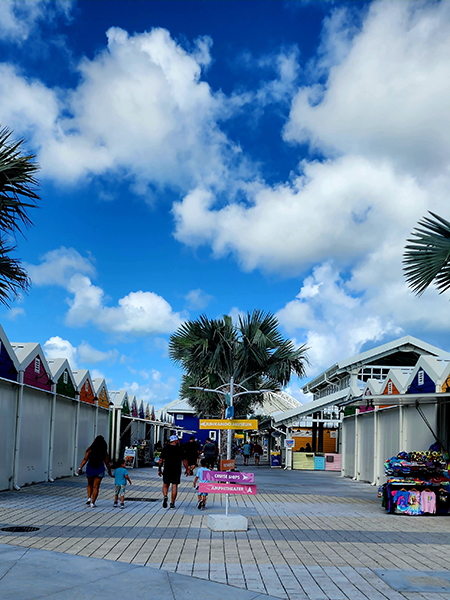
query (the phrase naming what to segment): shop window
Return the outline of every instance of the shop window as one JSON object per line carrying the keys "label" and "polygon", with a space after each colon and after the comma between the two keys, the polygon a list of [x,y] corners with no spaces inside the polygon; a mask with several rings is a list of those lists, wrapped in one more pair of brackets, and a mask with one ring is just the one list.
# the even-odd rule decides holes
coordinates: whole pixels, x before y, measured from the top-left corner
{"label": "shop window", "polygon": [[68,375],[67,371],[64,371],[63,376],[63,383],[66,384],[68,383]]}
{"label": "shop window", "polygon": [[419,386],[423,386],[424,384],[424,371],[422,370],[420,370],[418,374],[418,384]]}
{"label": "shop window", "polygon": [[392,383],[390,380],[388,383],[388,394],[392,394]]}
{"label": "shop window", "polygon": [[40,372],[40,358],[38,357],[36,357],[34,363],[34,367],[35,373],[39,374]]}

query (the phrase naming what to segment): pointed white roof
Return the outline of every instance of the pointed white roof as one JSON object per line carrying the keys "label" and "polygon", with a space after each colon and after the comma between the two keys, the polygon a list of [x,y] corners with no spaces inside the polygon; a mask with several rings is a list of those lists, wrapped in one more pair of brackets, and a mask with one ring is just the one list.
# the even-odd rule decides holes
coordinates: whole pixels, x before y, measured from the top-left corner
{"label": "pointed white roof", "polygon": [[404,394],[407,388],[407,384],[410,374],[411,370],[405,371],[401,369],[391,368],[388,373],[385,379],[382,383],[379,393],[380,395],[384,393],[389,383],[390,380],[398,391],[399,394]]}
{"label": "pointed white roof", "polygon": [[115,407],[122,407],[126,400],[128,404],[128,395],[126,390],[120,390],[118,391],[110,391],[109,393],[111,402],[112,402]]}
{"label": "pointed white roof", "polygon": [[1,342],[5,348],[12,362],[18,372],[20,366],[20,362],[17,355],[12,346],[3,329],[0,324],[0,338]]}
{"label": "pointed white roof", "polygon": [[449,365],[450,360],[446,358],[444,359],[427,356],[421,356],[417,362],[406,383],[406,391],[410,387],[418,371],[422,369],[433,381],[437,385],[441,385],[443,375]]}
{"label": "pointed white roof", "polygon": [[14,351],[16,355],[20,365],[20,369],[24,369],[38,356],[39,356],[46,372],[49,375],[51,375],[51,371],[46,358],[43,350],[39,343],[11,343],[11,347]]}
{"label": "pointed white roof", "polygon": [[107,392],[108,392],[105,379],[101,377],[97,378],[92,381],[95,394],[98,395],[103,387],[105,387]]}
{"label": "pointed white roof", "polygon": [[54,382],[57,382],[63,373],[66,369],[71,380],[75,387],[77,387],[71,367],[69,362],[67,358],[51,358],[47,360]]}
{"label": "pointed white roof", "polygon": [[363,391],[363,396],[379,395],[381,387],[383,382],[381,380],[372,378],[367,380],[366,384]]}
{"label": "pointed white roof", "polygon": [[176,399],[165,405],[163,408],[165,411],[171,414],[179,413],[182,414],[196,414],[195,409],[189,404],[187,400],[183,399]]}
{"label": "pointed white roof", "polygon": [[90,374],[89,370],[85,369],[83,369],[74,371],[73,372],[74,377],[78,391],[88,379],[92,389],[93,391],[93,383]]}

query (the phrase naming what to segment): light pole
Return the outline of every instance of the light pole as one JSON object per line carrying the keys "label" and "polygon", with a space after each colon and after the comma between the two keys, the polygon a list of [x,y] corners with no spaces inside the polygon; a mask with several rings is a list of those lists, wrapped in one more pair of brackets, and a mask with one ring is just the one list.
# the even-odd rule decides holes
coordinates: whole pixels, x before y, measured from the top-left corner
{"label": "light pole", "polygon": [[[215,389],[210,389],[201,387],[191,386],[190,389],[198,390],[204,392],[209,392],[221,394],[225,396],[229,396],[229,408],[234,407],[234,399],[244,395],[271,392],[274,390],[261,389],[259,390],[248,390],[242,385],[256,375],[251,375],[244,380],[241,384],[235,384],[233,375],[230,377],[230,381],[228,384],[224,384]],[[231,459],[231,449],[232,429],[230,428],[227,432],[227,459]],[[235,386],[244,390],[244,391],[236,393],[234,391]],[[233,415],[229,417],[231,421],[234,418],[234,411],[230,411]],[[222,390],[223,387],[229,388],[229,391]]]}

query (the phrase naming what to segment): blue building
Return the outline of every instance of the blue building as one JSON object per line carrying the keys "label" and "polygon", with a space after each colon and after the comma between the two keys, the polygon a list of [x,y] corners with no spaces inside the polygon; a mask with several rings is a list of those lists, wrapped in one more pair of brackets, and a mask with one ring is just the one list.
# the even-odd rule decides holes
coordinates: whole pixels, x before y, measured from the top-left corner
{"label": "blue building", "polygon": [[163,410],[174,416],[174,425],[182,427],[190,433],[187,433],[179,430],[178,434],[182,443],[188,442],[191,435],[194,435],[197,441],[202,445],[205,443],[207,436],[219,443],[219,430],[210,430],[200,429],[199,424],[199,418],[196,413],[195,409],[192,408],[186,400],[175,400],[164,406]]}

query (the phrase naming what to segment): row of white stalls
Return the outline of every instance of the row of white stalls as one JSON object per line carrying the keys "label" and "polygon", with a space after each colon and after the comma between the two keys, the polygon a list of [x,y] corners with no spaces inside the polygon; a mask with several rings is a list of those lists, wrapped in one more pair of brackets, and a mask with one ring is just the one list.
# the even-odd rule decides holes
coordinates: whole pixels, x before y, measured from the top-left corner
{"label": "row of white stalls", "polygon": [[154,406],[146,402],[138,401],[134,395],[129,395],[126,390],[110,392],[111,406],[111,437],[110,454],[113,459],[117,460],[124,455],[125,449],[145,447],[147,459],[151,464],[155,448],[164,446],[172,432],[183,429],[175,424],[173,415],[167,413],[164,409],[156,410]]}
{"label": "row of white stalls", "polygon": [[[111,447],[111,438],[114,431],[110,402],[111,394],[108,390],[104,379],[92,379],[89,370],[72,370],[67,359],[47,359],[39,343],[11,343],[0,325],[0,457],[0,490],[15,489],[36,482],[49,481],[75,473],[87,449],[97,435],[103,435]],[[164,432],[171,424],[167,421],[158,421],[166,415],[154,414],[152,434],[146,429],[142,437],[152,435],[154,440],[164,439]],[[141,404],[133,397],[130,403],[132,413],[139,416],[129,419],[141,423]],[[149,406],[144,413],[146,423],[150,419]]]}
{"label": "row of white stalls", "polygon": [[342,475],[357,480],[366,481],[378,486],[385,482],[384,465],[386,460],[402,451],[406,452],[427,450],[431,445],[437,442],[448,452],[450,437],[450,354],[434,346],[410,336],[406,336],[334,364],[303,387],[303,392],[313,394],[313,401],[301,407],[276,416],[273,423],[277,427],[283,426],[287,432],[304,419],[317,423],[318,428],[326,410],[332,410],[340,416],[335,422],[339,427],[339,448],[342,458]]}

